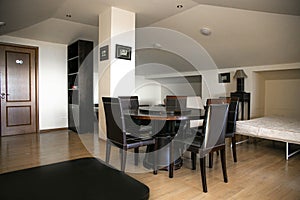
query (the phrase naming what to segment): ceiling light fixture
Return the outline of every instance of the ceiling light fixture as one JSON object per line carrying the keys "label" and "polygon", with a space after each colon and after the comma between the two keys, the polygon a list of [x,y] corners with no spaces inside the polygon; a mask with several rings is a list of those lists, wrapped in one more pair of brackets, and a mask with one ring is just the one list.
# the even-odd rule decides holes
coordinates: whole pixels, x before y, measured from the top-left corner
{"label": "ceiling light fixture", "polygon": [[201,34],[205,35],[206,36],[212,35],[210,34],[212,33],[210,28],[204,27],[200,29]]}
{"label": "ceiling light fixture", "polygon": [[179,9],[183,8],[183,5],[182,4],[178,4],[177,7]]}

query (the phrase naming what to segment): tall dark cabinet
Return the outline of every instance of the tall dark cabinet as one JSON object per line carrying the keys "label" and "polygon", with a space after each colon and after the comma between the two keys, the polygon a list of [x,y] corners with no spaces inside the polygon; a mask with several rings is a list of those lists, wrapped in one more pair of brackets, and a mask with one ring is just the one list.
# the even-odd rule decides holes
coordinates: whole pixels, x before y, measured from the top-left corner
{"label": "tall dark cabinet", "polygon": [[94,120],[93,103],[93,42],[89,41],[82,40],[78,40],[68,46],[68,58],[67,62],[68,68],[68,128],[76,132],[81,133],[93,132],[93,118]]}

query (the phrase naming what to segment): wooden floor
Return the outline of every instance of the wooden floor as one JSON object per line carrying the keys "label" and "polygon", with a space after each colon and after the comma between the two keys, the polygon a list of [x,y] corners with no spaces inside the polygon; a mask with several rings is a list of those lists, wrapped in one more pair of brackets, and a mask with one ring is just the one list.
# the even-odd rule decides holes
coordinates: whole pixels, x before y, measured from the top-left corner
{"label": "wooden floor", "polygon": [[[207,169],[208,193],[203,193],[200,179],[199,164],[198,160],[196,171],[191,170],[191,162],[189,158],[189,154],[184,154],[184,163],[182,168],[175,171],[173,180],[168,178],[168,172],[164,171],[159,171],[158,175],[153,175],[151,171],[142,173],[133,173],[133,171],[143,171],[140,162],[139,167],[135,167],[130,156],[126,167],[129,171],[128,174],[146,184],[150,189],[150,199],[160,200],[167,199],[194,199],[253,199],[257,200],[266,199],[285,199],[295,200],[300,199],[300,154],[291,157],[289,161],[285,161],[285,147],[283,143],[269,141],[265,140],[261,140],[256,143],[251,142],[242,144],[237,146],[238,156],[238,162],[233,164],[230,148],[227,148],[227,164],[229,183],[223,183],[219,156],[215,156],[214,165],[214,169]],[[75,132],[67,131],[55,131],[38,135],[34,134],[5,137],[0,138],[0,173],[38,166],[78,158],[89,156],[93,156],[103,159],[105,154],[105,146],[103,141],[97,139],[97,136],[92,134],[85,134],[78,136]],[[119,167],[118,149],[115,149],[112,154],[112,158],[111,162],[114,166]]]}

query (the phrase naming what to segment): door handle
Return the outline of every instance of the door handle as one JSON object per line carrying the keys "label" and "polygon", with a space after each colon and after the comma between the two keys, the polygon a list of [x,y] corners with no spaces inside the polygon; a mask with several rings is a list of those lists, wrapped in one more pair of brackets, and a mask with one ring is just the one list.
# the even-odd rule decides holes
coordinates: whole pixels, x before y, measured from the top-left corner
{"label": "door handle", "polygon": [[5,99],[6,98],[6,94],[5,93],[1,93],[0,96],[1,99]]}

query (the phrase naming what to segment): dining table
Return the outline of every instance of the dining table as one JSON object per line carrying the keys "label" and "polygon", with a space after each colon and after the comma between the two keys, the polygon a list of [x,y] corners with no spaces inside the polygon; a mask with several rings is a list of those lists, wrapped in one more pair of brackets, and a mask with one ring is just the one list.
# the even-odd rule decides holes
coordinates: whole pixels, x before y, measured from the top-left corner
{"label": "dining table", "polygon": [[[177,140],[184,137],[183,136],[189,132],[190,121],[203,119],[205,111],[202,109],[188,108],[176,109],[169,109],[165,106],[161,105],[157,105],[153,106],[142,106],[135,110],[131,110],[127,113],[132,119],[137,120],[144,122],[147,122],[149,127],[151,127],[151,135],[155,138],[157,143],[156,150],[157,151],[156,158],[156,165],[158,169],[165,170],[169,170],[169,177],[172,178],[173,176],[173,170],[179,169],[182,165],[182,157],[183,149],[179,146],[173,145],[175,144],[171,141],[176,137]],[[153,154],[150,152],[154,152],[155,146],[153,145],[149,145],[146,150],[147,152],[143,161],[144,167],[149,168],[153,168],[154,158]]]}

